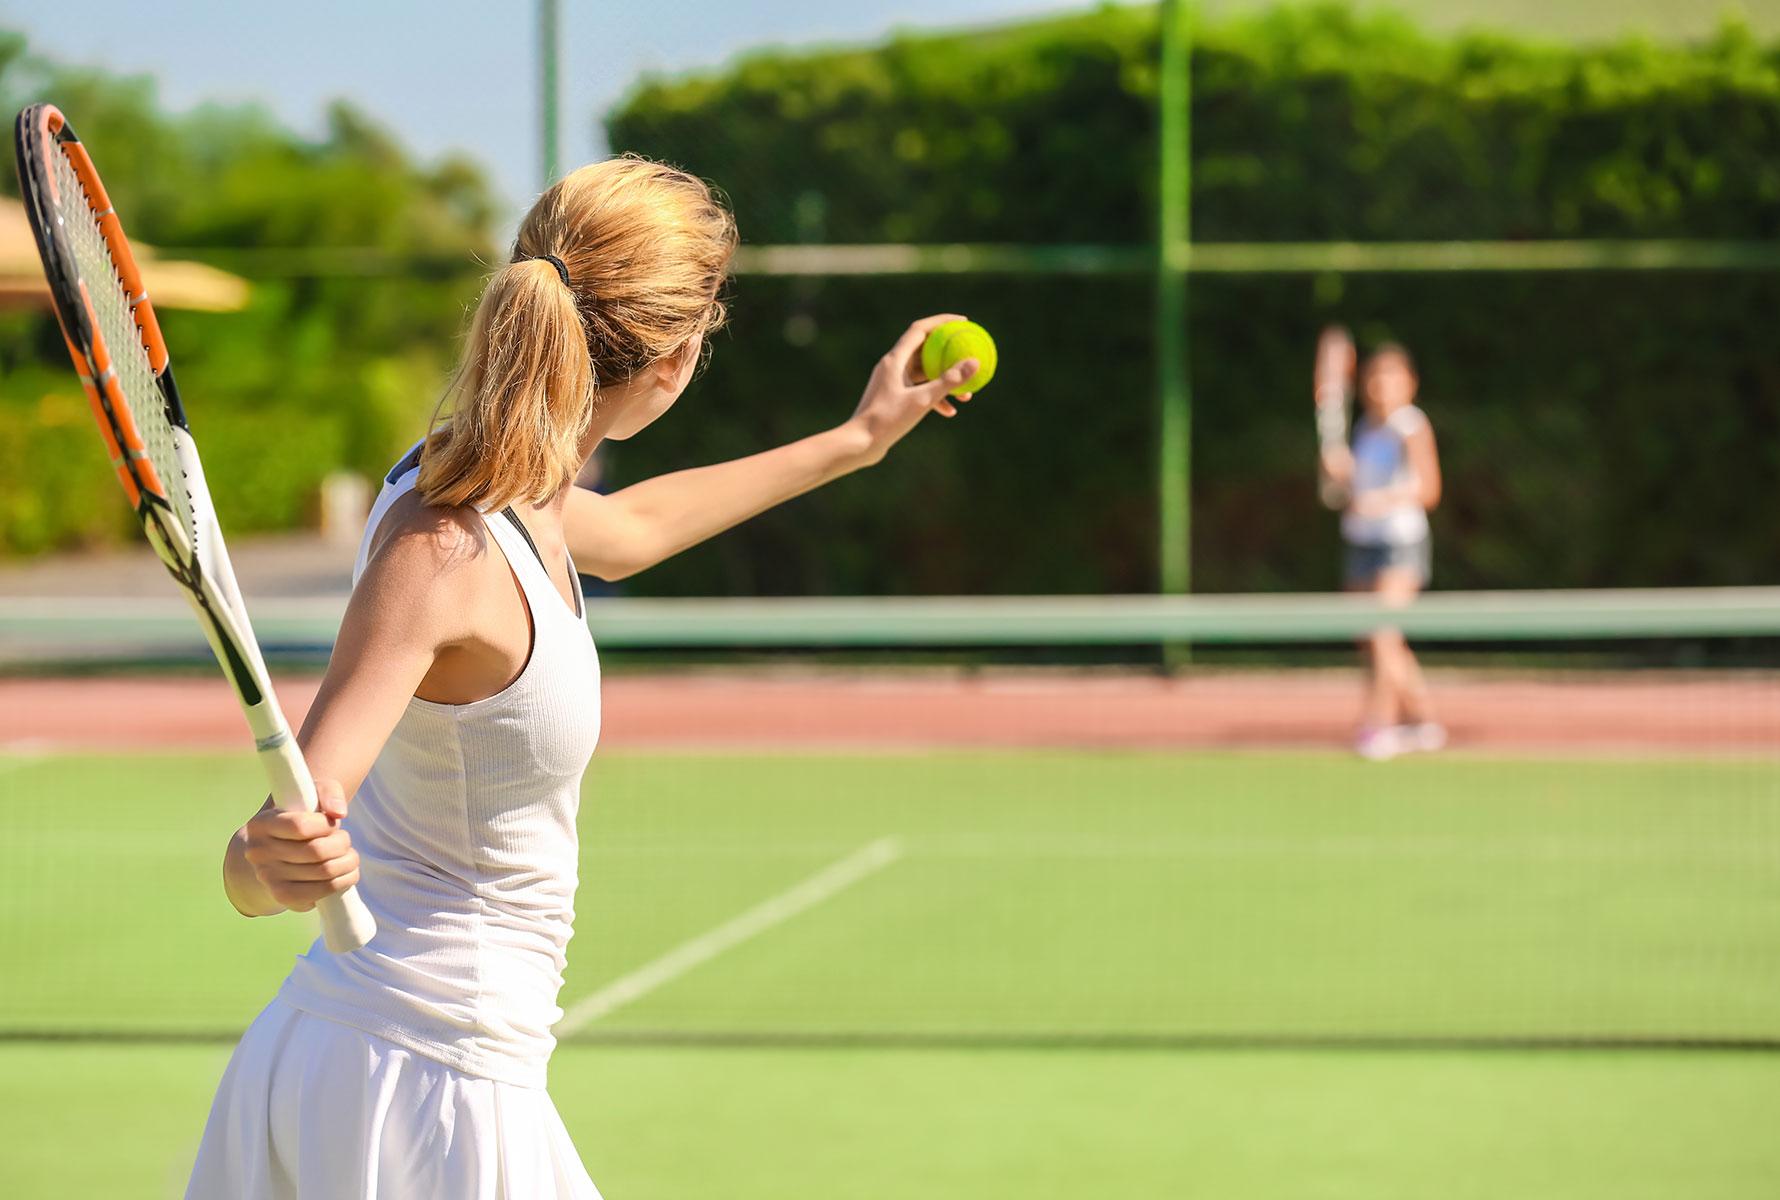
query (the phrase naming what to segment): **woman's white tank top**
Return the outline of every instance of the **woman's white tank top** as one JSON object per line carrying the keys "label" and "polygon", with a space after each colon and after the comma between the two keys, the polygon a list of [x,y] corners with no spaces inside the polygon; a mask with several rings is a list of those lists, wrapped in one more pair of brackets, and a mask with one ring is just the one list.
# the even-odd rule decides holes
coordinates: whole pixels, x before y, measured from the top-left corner
{"label": "woman's white tank top", "polygon": [[[1415,473],[1408,460],[1407,438],[1429,423],[1423,411],[1411,404],[1394,410],[1383,423],[1375,424],[1368,418],[1357,425],[1352,447],[1354,469],[1351,490],[1356,498],[1370,492],[1412,483]],[[1412,545],[1430,536],[1426,510],[1413,500],[1379,514],[1361,516],[1350,511],[1341,518],[1343,540],[1352,545]]]}
{"label": "woman's white tank top", "polygon": [[[573,916],[578,864],[577,814],[582,780],[600,729],[599,663],[585,619],[564,602],[523,530],[504,513],[483,518],[521,587],[533,623],[531,655],[517,679],[495,696],[459,706],[412,699],[350,804],[345,824],[361,859],[360,891],[379,927],[368,947],[333,955],[318,942],[295,965],[279,995],[296,1008],[376,1035],[471,1075],[527,1086],[544,1086]],[[392,471],[369,518],[353,579],[364,572],[373,534],[393,503],[414,487],[418,461],[413,453]]]}

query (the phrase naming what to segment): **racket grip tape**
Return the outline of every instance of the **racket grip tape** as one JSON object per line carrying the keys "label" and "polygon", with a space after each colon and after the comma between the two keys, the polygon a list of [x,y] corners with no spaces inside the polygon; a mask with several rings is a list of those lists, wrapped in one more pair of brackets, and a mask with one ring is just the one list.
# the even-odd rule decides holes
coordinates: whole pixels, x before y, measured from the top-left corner
{"label": "racket grip tape", "polygon": [[1348,416],[1346,398],[1341,394],[1329,395],[1319,391],[1316,403],[1316,419],[1319,443],[1325,449],[1346,443],[1348,430]]}
{"label": "racket grip tape", "polygon": [[[317,811],[319,806],[314,784],[296,744],[288,735],[277,744],[264,747],[258,753],[269,780],[274,803],[283,811]],[[316,909],[322,928],[324,944],[330,952],[342,953],[360,948],[368,943],[377,931],[375,919],[354,887],[317,902]]]}

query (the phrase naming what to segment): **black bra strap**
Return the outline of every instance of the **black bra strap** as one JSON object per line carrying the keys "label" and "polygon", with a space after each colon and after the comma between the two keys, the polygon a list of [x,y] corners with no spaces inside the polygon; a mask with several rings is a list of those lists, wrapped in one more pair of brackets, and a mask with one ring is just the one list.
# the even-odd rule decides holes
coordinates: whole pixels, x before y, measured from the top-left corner
{"label": "black bra strap", "polygon": [[[510,505],[501,511],[501,515],[505,516],[519,532],[548,577],[548,569],[529,531]],[[577,617],[584,616],[580,598],[579,584],[575,583]],[[572,583],[574,580],[573,560],[569,560],[569,573]]]}
{"label": "black bra strap", "polygon": [[541,566],[547,568],[542,556],[529,532],[512,507],[508,506],[502,510],[501,514],[509,520],[518,531]]}

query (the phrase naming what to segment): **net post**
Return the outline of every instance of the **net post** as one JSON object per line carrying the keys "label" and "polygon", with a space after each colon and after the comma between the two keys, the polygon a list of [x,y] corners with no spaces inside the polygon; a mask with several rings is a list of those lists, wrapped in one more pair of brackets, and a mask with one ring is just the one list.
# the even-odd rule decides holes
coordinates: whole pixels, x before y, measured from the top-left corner
{"label": "net post", "polygon": [[542,181],[541,188],[547,188],[557,180],[560,167],[559,140],[559,36],[560,0],[538,0],[539,118]]}
{"label": "net post", "polygon": [[[1156,277],[1156,416],[1159,591],[1166,595],[1190,591],[1190,449],[1191,403],[1186,325],[1190,228],[1190,0],[1163,0],[1160,6],[1160,60],[1158,111],[1158,227]],[[1171,667],[1186,661],[1185,643],[1164,646],[1164,663]]]}

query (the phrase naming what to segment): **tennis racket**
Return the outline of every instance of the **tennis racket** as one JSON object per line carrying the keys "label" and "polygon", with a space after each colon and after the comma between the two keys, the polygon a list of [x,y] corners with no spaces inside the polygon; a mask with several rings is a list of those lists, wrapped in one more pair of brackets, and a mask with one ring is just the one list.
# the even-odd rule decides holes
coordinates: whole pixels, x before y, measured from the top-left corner
{"label": "tennis racket", "polygon": [[[1315,361],[1314,388],[1317,427],[1320,450],[1327,452],[1346,447],[1350,424],[1357,356],[1353,338],[1343,326],[1333,325],[1324,329],[1319,339]],[[1326,507],[1337,508],[1346,504],[1347,489],[1323,470],[1319,454],[1319,494]]]}
{"label": "tennis racket", "polygon": [[[69,350],[120,482],[155,552],[188,599],[246,717],[275,802],[281,809],[315,811],[316,788],[271,687],[222,538],[160,330],[124,232],[86,149],[56,107],[40,103],[21,112],[14,136],[21,192]],[[326,946],[337,953],[363,946],[375,932],[375,921],[354,888],[317,904]]]}

